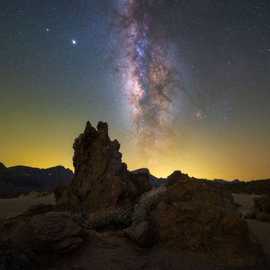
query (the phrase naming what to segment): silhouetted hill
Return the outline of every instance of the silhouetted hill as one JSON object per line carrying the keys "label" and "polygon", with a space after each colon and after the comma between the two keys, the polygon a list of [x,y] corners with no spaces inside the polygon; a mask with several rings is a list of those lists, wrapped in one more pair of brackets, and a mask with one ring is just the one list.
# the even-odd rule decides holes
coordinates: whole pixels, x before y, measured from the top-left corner
{"label": "silhouetted hill", "polygon": [[23,166],[5,167],[4,164],[0,163],[0,197],[7,197],[14,196],[18,194],[23,193],[34,191],[50,191],[54,190],[57,186],[62,185],[67,185],[71,180],[73,176],[72,171],[61,166],[54,167],[46,169],[42,169]]}
{"label": "silhouetted hill", "polygon": [[[189,177],[189,176],[180,172],[178,172],[178,178],[194,180],[200,182],[219,188],[223,190],[226,190],[232,193],[238,193],[255,194],[259,195],[264,194],[270,194],[270,179],[257,180],[243,181],[237,180],[231,181],[219,179],[214,180],[202,179],[198,179],[193,177]],[[175,172],[170,176],[166,179],[167,178],[158,178],[150,174],[149,170],[147,169],[140,169],[136,171],[133,172],[138,172],[143,171],[149,175],[149,180],[152,187],[159,187],[166,184],[168,181],[172,181],[173,179],[173,175],[177,172]]]}
{"label": "silhouetted hill", "polygon": [[265,180],[260,180],[246,181],[246,182],[238,180],[231,181],[217,180],[212,181],[208,180],[198,180],[201,181],[205,181],[212,185],[225,189],[233,193],[237,193],[258,194],[270,194],[270,179],[263,179]]}
{"label": "silhouetted hill", "polygon": [[5,170],[7,169],[4,164],[0,162],[0,173]]}

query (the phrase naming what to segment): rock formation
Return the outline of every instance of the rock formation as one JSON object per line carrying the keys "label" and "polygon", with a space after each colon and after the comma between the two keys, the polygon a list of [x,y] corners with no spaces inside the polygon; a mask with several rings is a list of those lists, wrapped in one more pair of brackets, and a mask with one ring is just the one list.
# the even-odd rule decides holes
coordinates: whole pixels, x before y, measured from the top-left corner
{"label": "rock formation", "polygon": [[80,227],[74,218],[68,212],[62,212],[48,211],[50,212],[36,214],[28,213],[13,219],[8,220],[1,224],[1,231],[6,231],[6,234],[1,234],[0,241],[6,243],[11,243],[18,248],[28,251],[34,252],[39,255],[51,253],[52,254],[62,254],[67,253],[79,247],[84,241],[86,235],[82,227]]}
{"label": "rock formation", "polygon": [[[75,174],[71,184],[67,188],[56,191],[57,207],[41,207],[34,209],[19,217],[3,222],[0,228],[0,256],[1,254],[1,243],[8,243],[10,252],[2,252],[7,259],[22,251],[26,259],[19,262],[23,264],[28,264],[34,253],[39,263],[44,262],[43,268],[37,267],[33,269],[109,269],[145,269],[181,269],[185,270],[190,269],[206,270],[219,269],[233,270],[240,269],[269,269],[264,264],[264,255],[260,247],[251,235],[246,222],[240,215],[230,193],[203,181],[197,181],[178,171],[175,172],[162,182],[151,189],[150,183],[153,179],[148,170],[144,169],[130,172],[121,160],[120,145],[116,140],[112,141],[108,135],[108,127],[106,123],[99,123],[96,129],[88,122],[84,132],[74,142],[74,162]],[[44,257],[51,259],[52,265],[48,266],[44,261]]]}
{"label": "rock formation", "polygon": [[84,132],[75,141],[73,146],[74,150],[74,155],[73,159],[75,174],[71,186],[63,192],[63,196],[59,195],[57,197],[59,204],[65,204],[76,210],[80,210],[84,212],[93,212],[107,208],[128,207],[143,193],[151,189],[151,186],[146,175],[142,173],[137,174],[128,172],[126,164],[122,163],[122,155],[119,151],[120,145],[117,140],[111,141],[108,135],[108,127],[106,123],[99,122],[96,129],[88,122]]}
{"label": "rock formation", "polygon": [[240,218],[235,206],[231,195],[203,184],[192,181],[186,182],[179,182],[168,187],[168,191],[158,203],[157,207],[152,212],[152,216],[159,228],[159,236],[161,244],[171,249],[184,250],[204,254],[220,263],[235,266],[243,266],[241,265],[251,266],[256,265],[257,261],[260,256],[260,250],[257,245],[250,236],[246,222]]}
{"label": "rock formation", "polygon": [[236,267],[256,265],[261,254],[260,248],[253,240],[250,234],[246,223],[240,216],[235,206],[231,195],[213,187],[197,182],[191,180],[181,181],[173,183],[169,180],[166,185],[144,194],[135,208],[133,216],[133,223],[126,231],[129,238],[136,242],[140,247],[158,246],[163,249],[180,252],[187,251],[202,254],[214,261],[227,265]]}

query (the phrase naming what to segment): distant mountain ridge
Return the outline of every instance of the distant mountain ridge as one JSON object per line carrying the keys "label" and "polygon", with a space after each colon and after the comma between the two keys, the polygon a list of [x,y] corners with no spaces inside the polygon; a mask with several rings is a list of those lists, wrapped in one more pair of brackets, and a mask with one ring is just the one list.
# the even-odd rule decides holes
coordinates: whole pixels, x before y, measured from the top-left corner
{"label": "distant mountain ridge", "polygon": [[207,181],[218,187],[224,188],[233,193],[238,193],[259,194],[270,194],[270,179],[258,179],[260,180],[240,181],[241,180],[227,181],[221,180]]}
{"label": "distant mountain ridge", "polygon": [[233,193],[237,193],[260,194],[270,194],[270,179],[262,179],[246,181],[235,180],[233,181],[218,179],[211,180],[205,179],[201,179],[190,177],[186,174],[184,174],[180,171],[176,171],[171,174],[168,178],[160,178],[153,176],[147,168],[143,168],[132,171],[133,174],[146,174],[152,187],[159,187],[166,184],[167,182],[172,180],[176,175],[178,178],[195,180],[199,182],[206,183],[215,187],[227,190]]}
{"label": "distant mountain ridge", "polygon": [[54,190],[57,186],[61,186],[69,184],[73,176],[73,172],[69,169],[65,168],[62,166],[58,166],[46,169],[34,168],[33,167],[21,166],[6,167],[3,163],[0,163],[0,197],[11,197],[17,195],[21,193],[25,193],[35,191],[45,192]]}
{"label": "distant mountain ridge", "polygon": [[[26,166],[17,166],[7,167],[0,161],[0,197],[12,197],[20,194],[34,191],[43,192],[50,192],[59,186],[65,186],[69,184],[74,176],[72,171],[62,166],[57,166],[45,169],[37,168]],[[254,180],[247,182],[237,180],[233,181],[219,180],[212,180],[191,178],[195,180],[206,182],[211,185],[224,188],[234,193],[250,193],[261,194],[270,193],[270,179]],[[164,185],[169,179],[154,177],[147,168],[142,168],[130,172],[133,174],[144,174],[148,176],[149,183],[153,187],[158,187]],[[188,175],[183,174],[183,177],[189,178]]]}

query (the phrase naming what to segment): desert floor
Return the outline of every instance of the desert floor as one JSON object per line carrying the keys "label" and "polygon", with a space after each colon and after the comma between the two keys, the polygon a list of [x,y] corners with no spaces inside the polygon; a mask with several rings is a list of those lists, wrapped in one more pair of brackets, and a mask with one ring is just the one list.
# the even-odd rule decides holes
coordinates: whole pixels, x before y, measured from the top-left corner
{"label": "desert floor", "polygon": [[40,204],[55,204],[55,199],[53,194],[41,193],[31,192],[33,193],[31,193],[27,195],[22,195],[16,198],[6,199],[0,199],[0,219],[3,219],[17,216],[27,210],[33,206]]}

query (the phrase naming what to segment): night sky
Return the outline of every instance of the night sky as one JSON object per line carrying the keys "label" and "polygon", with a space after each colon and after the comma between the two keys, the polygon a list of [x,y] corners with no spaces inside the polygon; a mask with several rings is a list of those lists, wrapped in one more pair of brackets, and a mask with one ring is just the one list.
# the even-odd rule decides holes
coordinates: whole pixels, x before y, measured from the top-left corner
{"label": "night sky", "polygon": [[[178,0],[137,1],[129,0],[45,0],[1,0],[0,8],[0,160],[8,166],[21,164],[38,167],[47,167],[60,164],[72,168],[72,141],[82,130],[88,119],[94,124],[100,120],[110,123],[110,136],[120,141],[124,160],[130,169],[147,166],[156,176],[166,176],[177,168],[193,176],[204,178],[247,179],[270,178],[270,1],[234,0]],[[145,2],[154,2],[146,8]],[[123,19],[130,18],[129,24]]]}

